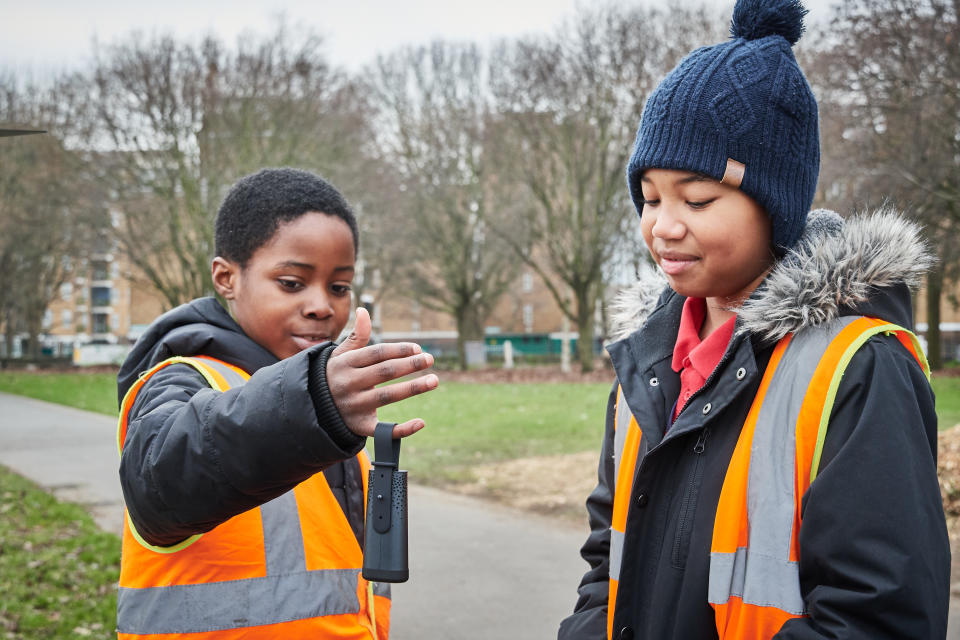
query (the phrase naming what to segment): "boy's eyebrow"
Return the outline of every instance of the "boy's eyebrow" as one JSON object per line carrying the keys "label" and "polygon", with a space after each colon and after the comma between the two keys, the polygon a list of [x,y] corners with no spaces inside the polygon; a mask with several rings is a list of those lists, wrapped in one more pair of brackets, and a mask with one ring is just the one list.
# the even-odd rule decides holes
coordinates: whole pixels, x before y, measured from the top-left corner
{"label": "boy's eyebrow", "polygon": [[[299,268],[314,271],[316,270],[315,265],[307,263],[300,262],[293,260],[288,260],[279,263],[274,267],[275,269],[294,268]],[[355,267],[351,265],[342,265],[334,268],[333,271],[348,271],[352,272],[355,271]]]}

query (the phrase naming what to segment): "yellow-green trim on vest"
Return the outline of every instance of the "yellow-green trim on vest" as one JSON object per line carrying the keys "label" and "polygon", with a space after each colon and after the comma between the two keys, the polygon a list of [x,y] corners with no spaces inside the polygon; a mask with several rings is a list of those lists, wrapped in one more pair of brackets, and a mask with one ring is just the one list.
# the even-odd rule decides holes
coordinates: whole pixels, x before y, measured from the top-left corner
{"label": "yellow-green trim on vest", "polygon": [[916,335],[904,328],[894,324],[885,324],[872,327],[862,333],[850,344],[841,357],[832,377],[824,403],[825,410],[821,414],[816,443],[810,470],[810,482],[812,483],[816,477],[819,469],[822,452],[828,425],[841,379],[854,355],[870,338],[881,333],[888,335],[899,333],[909,337],[920,360],[919,363],[929,382],[931,376],[929,365],[923,350]]}
{"label": "yellow-green trim on vest", "polygon": [[[205,362],[191,357],[174,356],[155,365],[140,375],[138,379],[146,377],[167,366],[174,364],[186,364],[196,369],[213,389],[221,392],[225,390],[210,373]],[[134,538],[140,545],[149,550],[157,553],[170,554],[178,552],[188,547],[201,538],[203,534],[196,534],[174,545],[167,547],[163,547],[152,545],[145,540],[137,530],[132,521],[128,512],[125,512],[126,521]],[[121,426],[124,416],[120,416],[117,429],[117,438],[118,454],[122,455]],[[121,407],[125,406],[130,395],[137,386],[132,385],[125,395],[121,403]]]}

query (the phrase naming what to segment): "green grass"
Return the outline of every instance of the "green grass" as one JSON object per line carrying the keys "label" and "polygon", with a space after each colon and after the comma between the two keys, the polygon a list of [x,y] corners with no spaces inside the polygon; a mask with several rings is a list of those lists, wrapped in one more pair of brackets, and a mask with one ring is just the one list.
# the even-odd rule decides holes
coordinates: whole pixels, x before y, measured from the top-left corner
{"label": "green grass", "polygon": [[0,466],[0,632],[6,640],[74,638],[115,638],[116,586],[119,574],[120,541],[118,536],[99,531],[89,515],[79,506],[60,502],[29,481]]}
{"label": "green grass", "polygon": [[0,391],[29,397],[115,416],[117,412],[116,385],[116,375],[107,373],[0,372]]}
{"label": "green grass", "polygon": [[932,385],[936,398],[936,408],[938,416],[938,425],[941,430],[960,424],[960,376],[935,376],[932,381]]}
{"label": "green grass", "polygon": [[471,465],[530,456],[599,450],[602,437],[606,402],[611,385],[603,383],[577,384],[476,384],[445,382],[436,390],[381,409],[379,419],[399,422],[416,417],[424,418],[427,427],[404,442],[401,452],[401,466],[410,470],[411,476],[422,482],[438,484],[468,476]]}

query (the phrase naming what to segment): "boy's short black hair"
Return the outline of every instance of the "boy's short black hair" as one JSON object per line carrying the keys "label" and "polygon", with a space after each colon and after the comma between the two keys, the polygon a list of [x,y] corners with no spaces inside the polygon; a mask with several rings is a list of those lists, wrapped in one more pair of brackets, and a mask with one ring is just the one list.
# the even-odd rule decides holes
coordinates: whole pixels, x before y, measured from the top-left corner
{"label": "boy's short black hair", "polygon": [[347,201],[335,187],[319,175],[303,170],[291,168],[266,168],[240,179],[231,188],[220,207],[215,222],[215,254],[237,263],[243,268],[255,252],[272,238],[280,224],[292,221],[309,212],[316,212],[337,217],[345,221],[352,232],[355,252],[358,248],[358,229],[355,217]]}

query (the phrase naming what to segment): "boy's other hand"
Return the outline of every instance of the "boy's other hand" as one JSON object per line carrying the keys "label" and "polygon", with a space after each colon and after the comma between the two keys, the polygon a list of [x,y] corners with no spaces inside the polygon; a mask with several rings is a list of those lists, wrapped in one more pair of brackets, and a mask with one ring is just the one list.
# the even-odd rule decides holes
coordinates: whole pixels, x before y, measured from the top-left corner
{"label": "boy's other hand", "polygon": [[[439,383],[438,376],[431,374],[407,381],[377,388],[376,385],[427,369],[432,365],[434,360],[431,354],[423,352],[418,344],[406,342],[368,345],[371,329],[371,322],[367,309],[357,308],[355,327],[351,333],[331,354],[327,364],[326,377],[333,400],[345,423],[350,430],[361,436],[373,436],[378,419],[376,413],[378,408],[436,388]],[[408,437],[425,426],[423,419],[416,418],[394,426],[393,438]]]}

